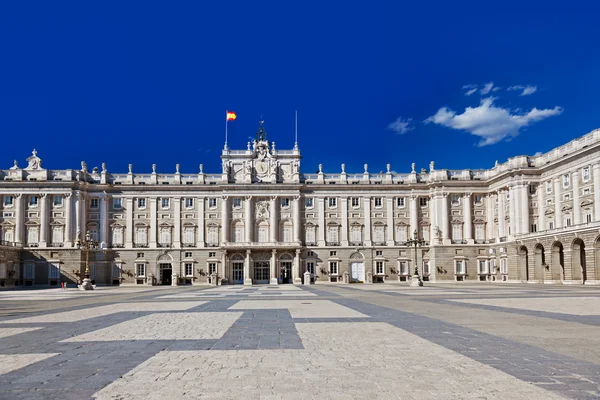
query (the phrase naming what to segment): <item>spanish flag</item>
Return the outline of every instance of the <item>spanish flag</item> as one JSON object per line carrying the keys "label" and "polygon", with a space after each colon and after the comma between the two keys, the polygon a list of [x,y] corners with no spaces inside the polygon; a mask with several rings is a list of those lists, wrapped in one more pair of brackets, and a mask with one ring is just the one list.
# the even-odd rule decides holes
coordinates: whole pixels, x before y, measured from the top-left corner
{"label": "spanish flag", "polygon": [[235,112],[230,111],[226,111],[226,121],[233,120],[237,119],[235,118],[237,117]]}

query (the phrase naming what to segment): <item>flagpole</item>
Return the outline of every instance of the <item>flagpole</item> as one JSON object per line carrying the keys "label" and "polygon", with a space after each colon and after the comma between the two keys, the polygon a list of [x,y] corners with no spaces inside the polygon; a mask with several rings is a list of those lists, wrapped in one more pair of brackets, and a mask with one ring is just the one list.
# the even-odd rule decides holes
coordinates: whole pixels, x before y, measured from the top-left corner
{"label": "flagpole", "polygon": [[298,117],[297,110],[295,110],[295,146],[294,146],[297,150],[298,146]]}
{"label": "flagpole", "polygon": [[227,150],[228,144],[228,126],[227,109],[226,111],[226,117],[225,134],[225,147]]}

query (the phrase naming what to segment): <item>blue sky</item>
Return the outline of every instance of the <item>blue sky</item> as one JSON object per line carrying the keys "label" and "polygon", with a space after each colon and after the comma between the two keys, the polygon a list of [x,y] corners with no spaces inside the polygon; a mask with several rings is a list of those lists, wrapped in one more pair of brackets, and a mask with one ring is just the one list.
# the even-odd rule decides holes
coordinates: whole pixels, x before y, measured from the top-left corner
{"label": "blue sky", "polygon": [[343,162],[347,172],[361,172],[365,162],[373,173],[384,170],[387,162],[395,171],[408,172],[413,161],[420,170],[434,160],[438,169],[488,168],[515,155],[541,153],[600,127],[600,35],[597,29],[598,8],[591,3],[535,1],[471,2],[396,2],[390,1],[350,2],[299,1],[103,2],[42,3],[4,2],[0,7],[0,135],[0,168],[9,168],[16,157],[22,167],[34,146],[49,169],[77,168],[84,159],[90,168],[106,162],[111,172],[126,172],[128,162],[134,164],[134,172],[149,172],[154,162],[159,172],[174,172],[176,163],[180,163],[182,172],[196,173],[201,162],[209,173],[219,172],[226,109],[235,111],[239,118],[229,125],[229,147],[243,149],[263,116],[270,139],[281,149],[294,146],[294,110],[299,113],[299,143],[303,156],[301,171],[312,174],[322,162],[325,172],[338,172]]}

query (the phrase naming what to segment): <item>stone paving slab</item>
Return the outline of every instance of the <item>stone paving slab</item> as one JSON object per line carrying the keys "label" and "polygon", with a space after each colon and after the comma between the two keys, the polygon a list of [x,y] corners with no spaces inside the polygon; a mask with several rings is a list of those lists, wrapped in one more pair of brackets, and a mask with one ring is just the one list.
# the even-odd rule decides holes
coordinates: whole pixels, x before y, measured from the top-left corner
{"label": "stone paving slab", "polygon": [[2,322],[7,324],[18,323],[59,323],[79,321],[108,315],[123,312],[165,311],[169,311],[186,310],[204,304],[204,300],[194,302],[151,302],[129,303],[122,303],[118,305],[108,305],[63,312],[53,313],[43,315],[21,318],[7,320]]}
{"label": "stone paving slab", "polygon": [[449,299],[448,301],[464,303],[520,309],[524,310],[537,311],[585,316],[596,316],[600,315],[600,297],[572,297],[550,298],[546,297],[542,298],[512,298],[490,299]]}
{"label": "stone paving slab", "polygon": [[293,318],[357,318],[361,317],[368,318],[368,316],[360,313],[351,309],[332,302],[328,300],[311,300],[310,301],[294,300],[246,300],[240,301],[230,308],[231,310],[274,309],[287,309]]}
{"label": "stone paving slab", "polygon": [[0,354],[0,375],[2,375],[22,368],[40,361],[57,355],[57,353],[45,353],[41,354],[12,354],[8,355]]}
{"label": "stone paving slab", "polygon": [[41,327],[21,327],[19,328],[0,328],[0,338],[4,338],[9,336],[22,334],[26,332],[35,331],[33,330],[44,329]]}
{"label": "stone paving slab", "polygon": [[127,321],[119,324],[64,340],[64,342],[122,341],[135,340],[189,340],[220,339],[243,313],[154,313]]}
{"label": "stone paving slab", "polygon": [[[337,323],[333,324],[298,324],[297,328],[306,350],[260,350],[225,352],[203,351],[163,351],[137,367],[112,384],[95,394],[96,399],[119,399],[124,400],[173,398],[252,399],[278,398],[329,399],[341,398],[350,399],[460,399],[473,398],[524,399],[560,399],[564,397],[522,381],[500,371],[439,346],[385,323]],[[413,390],[423,387],[423,382],[430,382],[426,390]]]}

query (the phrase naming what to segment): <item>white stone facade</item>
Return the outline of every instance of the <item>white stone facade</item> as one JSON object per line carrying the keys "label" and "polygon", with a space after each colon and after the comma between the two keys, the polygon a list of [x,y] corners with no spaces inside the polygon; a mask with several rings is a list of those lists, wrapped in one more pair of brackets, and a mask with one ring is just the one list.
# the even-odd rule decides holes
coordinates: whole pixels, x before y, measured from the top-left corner
{"label": "white stone facade", "polygon": [[[297,145],[291,150],[280,150],[268,139],[262,126],[246,150],[230,150],[226,145],[221,154],[222,170],[220,174],[205,174],[201,165],[197,174],[182,174],[177,164],[174,174],[158,174],[154,164],[151,173],[135,174],[131,165],[127,174],[109,173],[105,165],[90,172],[83,161],[80,169],[45,170],[35,149],[26,166],[0,170],[0,240],[22,247],[20,263],[11,263],[18,285],[54,285],[61,281],[78,280],[84,272],[85,257],[75,244],[88,231],[101,249],[90,253],[90,273],[97,284],[204,284],[301,283],[307,269],[316,282],[408,281],[414,270],[415,257],[420,274],[428,281],[466,280],[595,283],[600,275],[600,257],[596,257],[600,219],[600,128],[542,155],[515,157],[488,170],[438,170],[432,161],[427,169],[401,174],[393,173],[389,164],[386,173],[371,174],[366,163],[362,174],[347,173],[343,164],[339,173],[300,173],[301,155]],[[416,230],[424,243],[417,248],[405,245]]]}

